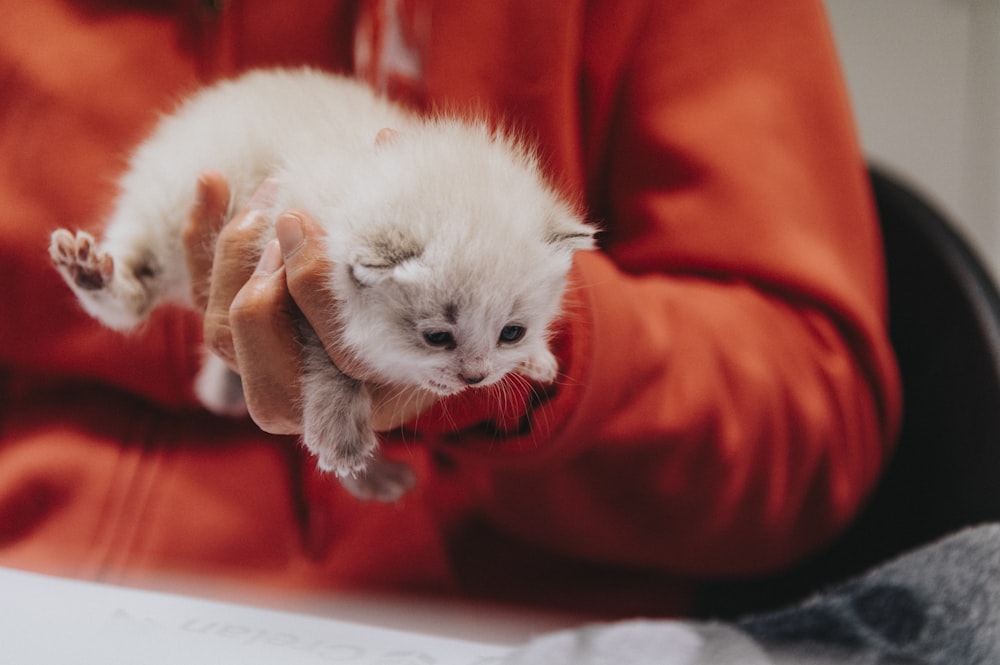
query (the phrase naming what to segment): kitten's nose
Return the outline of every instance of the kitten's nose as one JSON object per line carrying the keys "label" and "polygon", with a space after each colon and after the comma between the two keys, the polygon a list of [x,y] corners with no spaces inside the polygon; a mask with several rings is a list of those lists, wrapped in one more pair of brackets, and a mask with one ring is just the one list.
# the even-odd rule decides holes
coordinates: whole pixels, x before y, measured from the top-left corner
{"label": "kitten's nose", "polygon": [[481,383],[486,378],[485,375],[468,376],[463,374],[461,377],[464,382],[469,385],[475,385]]}

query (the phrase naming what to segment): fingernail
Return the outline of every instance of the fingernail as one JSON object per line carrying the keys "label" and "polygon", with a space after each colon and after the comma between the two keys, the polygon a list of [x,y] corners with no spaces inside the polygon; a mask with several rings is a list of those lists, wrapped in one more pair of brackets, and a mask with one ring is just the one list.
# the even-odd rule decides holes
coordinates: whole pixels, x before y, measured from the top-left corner
{"label": "fingernail", "polygon": [[198,179],[196,185],[196,206],[203,206],[206,204],[208,191],[208,173],[202,173]]}
{"label": "fingernail", "polygon": [[272,240],[266,246],[260,258],[254,274],[272,274],[282,266],[282,256],[278,241]]}
{"label": "fingernail", "polygon": [[278,188],[278,182],[273,178],[266,178],[255,190],[248,203],[250,209],[258,210],[268,208],[273,204],[274,196]]}
{"label": "fingernail", "polygon": [[304,242],[304,235],[301,218],[297,215],[293,213],[286,212],[280,216],[276,223],[276,234],[279,242],[282,255],[287,259],[295,253],[301,247]]}
{"label": "fingernail", "polygon": [[239,222],[239,228],[249,230],[269,221],[263,213],[273,206],[275,195],[278,189],[278,182],[270,177],[260,183],[247,203],[244,215],[238,216]]}

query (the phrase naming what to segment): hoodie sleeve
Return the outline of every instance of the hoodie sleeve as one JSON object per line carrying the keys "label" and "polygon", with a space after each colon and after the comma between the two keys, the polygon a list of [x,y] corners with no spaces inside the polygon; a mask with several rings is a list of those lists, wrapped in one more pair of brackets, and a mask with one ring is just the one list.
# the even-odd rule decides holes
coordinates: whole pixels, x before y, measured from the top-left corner
{"label": "hoodie sleeve", "polygon": [[693,574],[753,573],[787,563],[825,542],[848,522],[876,480],[890,449],[899,416],[898,378],[887,334],[880,236],[834,48],[820,3],[785,0],[767,3],[657,2],[621,8],[618,24],[602,21],[598,9],[590,12],[585,33],[588,42],[618,43],[620,49],[585,55],[583,140],[590,153],[588,202],[605,227],[602,251],[578,254],[555,342],[562,373],[555,386],[506,387],[503,395],[473,390],[422,418],[420,427],[440,448],[468,457],[486,476],[486,511],[507,530],[548,547],[598,560]]}

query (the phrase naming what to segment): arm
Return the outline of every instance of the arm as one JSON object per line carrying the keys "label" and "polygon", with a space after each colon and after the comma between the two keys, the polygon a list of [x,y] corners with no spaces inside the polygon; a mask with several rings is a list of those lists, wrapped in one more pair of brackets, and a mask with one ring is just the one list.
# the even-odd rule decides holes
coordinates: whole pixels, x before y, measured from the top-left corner
{"label": "arm", "polygon": [[[695,573],[746,572],[781,565],[817,546],[846,524],[878,476],[898,419],[898,388],[884,321],[884,288],[878,231],[834,53],[819,4],[793,1],[768,3],[649,3],[617,73],[600,71],[615,55],[601,50],[587,66],[593,81],[620,81],[620,90],[591,92],[589,99],[614,99],[595,172],[611,173],[588,198],[607,218],[606,253],[580,256],[559,344],[564,379],[529,416],[533,426],[523,435],[518,411],[492,414],[492,427],[482,427],[485,399],[471,393],[464,407],[451,404],[441,419],[442,445],[480,457],[490,478],[489,512],[505,529],[559,550],[603,560]],[[434,418],[421,418],[425,430],[435,430]],[[462,430],[450,435],[444,421]]]}

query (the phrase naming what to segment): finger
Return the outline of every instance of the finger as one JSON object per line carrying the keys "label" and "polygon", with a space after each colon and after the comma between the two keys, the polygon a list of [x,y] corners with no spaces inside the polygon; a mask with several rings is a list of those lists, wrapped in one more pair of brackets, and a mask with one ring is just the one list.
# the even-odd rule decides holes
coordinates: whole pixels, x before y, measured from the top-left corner
{"label": "finger", "polygon": [[271,225],[262,211],[268,207],[275,188],[274,183],[266,179],[254,194],[248,206],[223,227],[216,242],[211,269],[211,277],[203,323],[204,342],[207,348],[224,360],[234,371],[241,372],[235,357],[229,316],[232,301],[253,272],[259,257],[265,234],[270,232]]}
{"label": "finger", "polygon": [[288,211],[279,217],[275,226],[283,257],[287,288],[297,306],[316,333],[336,366],[349,376],[359,379],[366,379],[366,370],[352,357],[348,354],[341,343],[341,328],[337,316],[337,303],[331,292],[331,276],[334,270],[334,264],[327,252],[324,229],[311,217],[298,211]]}
{"label": "finger", "polygon": [[229,315],[236,362],[240,370],[246,404],[250,416],[262,430],[275,434],[289,434],[302,432],[299,392],[301,348],[297,333],[296,308],[286,288],[280,250],[276,240],[267,245],[255,270],[236,294],[232,302]]}
{"label": "finger", "polygon": [[182,230],[182,237],[189,280],[192,302],[197,311],[203,313],[207,307],[211,272],[216,238],[224,222],[229,202],[229,191],[228,184],[221,174],[209,171],[202,174],[197,183],[196,201]]}

